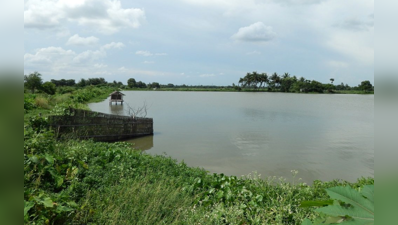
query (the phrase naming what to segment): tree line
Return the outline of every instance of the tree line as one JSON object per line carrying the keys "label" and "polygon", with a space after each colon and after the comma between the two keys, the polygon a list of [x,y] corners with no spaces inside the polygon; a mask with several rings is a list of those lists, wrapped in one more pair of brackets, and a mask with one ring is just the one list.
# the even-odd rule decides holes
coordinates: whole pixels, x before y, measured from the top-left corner
{"label": "tree line", "polygon": [[320,93],[327,92],[332,93],[336,91],[348,91],[352,90],[369,92],[374,91],[374,86],[368,81],[363,81],[357,86],[351,87],[347,84],[342,83],[337,85],[334,84],[334,79],[330,78],[330,83],[324,84],[315,80],[309,80],[303,77],[298,78],[287,73],[280,75],[276,73],[269,75],[266,73],[260,73],[256,72],[248,73],[243,77],[238,80],[238,85],[232,84],[232,86],[198,85],[175,85],[171,83],[165,84],[161,84],[157,82],[147,83],[141,81],[137,81],[133,78],[129,78],[126,85],[119,81],[108,82],[103,78],[96,78],[80,79],[80,81],[76,83],[74,79],[63,79],[57,80],[53,79],[44,83],[39,72],[35,72],[28,75],[24,75],[24,87],[33,93],[37,90],[53,95],[58,89],[60,93],[64,93],[69,92],[75,88],[90,86],[102,86],[126,89],[128,88],[135,89],[183,88],[227,89],[233,89],[238,91],[245,90],[283,92],[316,92]]}
{"label": "tree line", "polygon": [[334,85],[334,78],[330,78],[330,83],[324,84],[318,81],[314,80],[309,80],[303,77],[298,78],[295,76],[291,76],[288,72],[281,75],[277,74],[276,72],[270,75],[266,73],[259,73],[255,71],[251,73],[247,73],[244,77],[239,79],[237,87],[234,83],[233,86],[236,90],[248,89],[259,90],[263,89],[263,90],[279,92],[316,92],[320,93],[327,92],[333,92],[336,90],[359,90],[367,92],[374,91],[374,86],[368,80],[362,81],[359,85],[355,87],[351,87],[347,84],[342,83],[338,85]]}

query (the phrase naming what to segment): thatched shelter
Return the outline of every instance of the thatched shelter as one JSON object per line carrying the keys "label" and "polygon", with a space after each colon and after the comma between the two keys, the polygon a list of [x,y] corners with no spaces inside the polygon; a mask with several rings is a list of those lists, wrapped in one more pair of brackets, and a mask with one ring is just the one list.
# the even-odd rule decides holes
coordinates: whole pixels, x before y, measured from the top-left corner
{"label": "thatched shelter", "polygon": [[119,101],[122,105],[124,101],[123,98],[124,94],[118,91],[115,91],[113,92],[109,95],[110,97],[109,103],[110,105],[114,102],[115,102],[117,106],[117,104]]}

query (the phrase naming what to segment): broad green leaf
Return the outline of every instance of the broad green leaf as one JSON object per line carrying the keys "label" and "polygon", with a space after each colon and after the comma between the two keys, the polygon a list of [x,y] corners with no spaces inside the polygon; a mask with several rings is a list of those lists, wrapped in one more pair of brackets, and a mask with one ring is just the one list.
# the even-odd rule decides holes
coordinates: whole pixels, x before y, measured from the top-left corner
{"label": "broad green leaf", "polygon": [[330,197],[333,199],[339,200],[350,204],[355,208],[359,210],[359,209],[374,217],[374,204],[369,200],[363,197],[362,194],[348,186],[344,187],[338,186],[340,187],[334,187],[326,190]]}
{"label": "broad green leaf", "polygon": [[27,214],[30,209],[34,206],[34,202],[24,201],[24,216]]}
{"label": "broad green leaf", "polygon": [[61,187],[62,183],[63,185],[64,179],[62,177],[58,176],[57,176],[55,180],[56,180],[56,185],[57,189],[59,187]]}
{"label": "broad green leaf", "polygon": [[374,204],[374,185],[366,185],[361,192],[370,202]]}
{"label": "broad green leaf", "polygon": [[339,206],[334,205],[321,208],[315,210],[316,212],[320,212],[328,215],[336,217],[343,216],[349,216],[359,223],[359,222],[363,221],[364,222],[370,222],[374,223],[374,215],[366,211],[361,208],[353,207],[351,207],[347,208]]}
{"label": "broad green leaf", "polygon": [[53,206],[53,200],[52,202],[51,198],[47,197],[45,199],[40,202],[44,204],[43,205],[47,208],[52,208]]}
{"label": "broad green leaf", "polygon": [[301,225],[313,225],[311,221],[309,219],[305,219],[302,223]]}
{"label": "broad green leaf", "polygon": [[45,155],[45,159],[46,159],[48,163],[52,165],[54,163],[54,159],[51,155],[47,154]]}
{"label": "broad green leaf", "polygon": [[217,194],[217,198],[220,199],[223,197],[224,193],[221,189]]}
{"label": "broad green leaf", "polygon": [[301,203],[300,207],[308,207],[319,206],[323,206],[332,205],[334,201],[332,200],[326,200],[324,201],[305,201],[301,202]]}
{"label": "broad green leaf", "polygon": [[345,219],[341,217],[329,217],[325,220],[324,224],[330,224],[343,223],[341,222],[345,221]]}

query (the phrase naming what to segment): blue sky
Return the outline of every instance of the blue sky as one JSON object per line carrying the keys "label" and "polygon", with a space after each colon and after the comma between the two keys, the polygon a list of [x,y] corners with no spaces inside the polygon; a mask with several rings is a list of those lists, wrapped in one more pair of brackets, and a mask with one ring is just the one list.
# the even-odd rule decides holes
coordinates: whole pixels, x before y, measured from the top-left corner
{"label": "blue sky", "polygon": [[103,77],[110,82],[114,80],[126,83],[129,78],[134,78],[138,81],[194,85],[229,85],[235,83],[248,72],[284,73],[288,72],[292,75],[326,83],[333,77],[336,83],[344,82],[352,86],[357,85],[364,80],[369,80],[374,84],[374,0],[171,0],[167,1],[151,0],[126,1],[98,0],[24,0],[24,74],[39,71],[45,80],[56,79],[73,79],[77,81],[82,78]]}

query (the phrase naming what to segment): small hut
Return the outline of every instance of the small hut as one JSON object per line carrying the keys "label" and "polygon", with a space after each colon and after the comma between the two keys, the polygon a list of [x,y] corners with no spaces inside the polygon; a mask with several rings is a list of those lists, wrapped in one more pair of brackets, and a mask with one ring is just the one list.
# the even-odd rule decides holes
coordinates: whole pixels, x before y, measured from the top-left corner
{"label": "small hut", "polygon": [[118,91],[116,91],[112,92],[109,96],[110,96],[109,104],[111,105],[114,101],[115,102],[117,106],[118,101],[119,102],[123,105],[123,98],[124,94]]}

